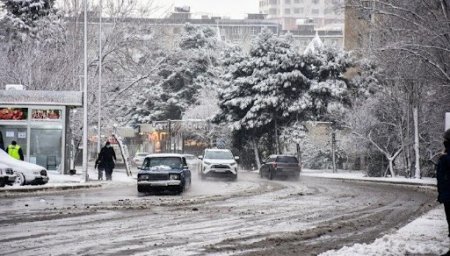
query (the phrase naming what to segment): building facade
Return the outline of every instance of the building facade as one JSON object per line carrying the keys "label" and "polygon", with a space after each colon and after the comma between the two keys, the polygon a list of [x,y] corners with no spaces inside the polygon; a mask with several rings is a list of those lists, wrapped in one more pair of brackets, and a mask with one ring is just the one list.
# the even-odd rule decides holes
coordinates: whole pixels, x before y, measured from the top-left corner
{"label": "building facade", "polygon": [[299,24],[305,21],[312,20],[314,24],[317,28],[321,28],[334,25],[342,26],[344,20],[343,11],[343,0],[259,0],[259,9],[261,13],[266,14],[269,20],[275,20],[282,25],[283,30],[295,30]]}

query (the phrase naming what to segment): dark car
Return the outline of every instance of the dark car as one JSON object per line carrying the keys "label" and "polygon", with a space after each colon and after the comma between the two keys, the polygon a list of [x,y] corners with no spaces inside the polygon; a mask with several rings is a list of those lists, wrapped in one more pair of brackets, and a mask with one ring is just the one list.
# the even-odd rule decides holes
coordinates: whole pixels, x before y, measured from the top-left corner
{"label": "dark car", "polygon": [[267,159],[265,160],[260,168],[259,172],[261,177],[267,177],[268,179],[272,179],[276,177],[292,177],[298,180],[300,175],[301,170],[301,166],[297,158],[298,157],[287,155],[272,155]]}
{"label": "dark car", "polygon": [[181,193],[190,187],[191,181],[191,172],[188,167],[184,156],[180,154],[153,154],[147,156],[144,160],[143,164],[137,176],[137,188],[138,192],[142,192],[171,191]]}

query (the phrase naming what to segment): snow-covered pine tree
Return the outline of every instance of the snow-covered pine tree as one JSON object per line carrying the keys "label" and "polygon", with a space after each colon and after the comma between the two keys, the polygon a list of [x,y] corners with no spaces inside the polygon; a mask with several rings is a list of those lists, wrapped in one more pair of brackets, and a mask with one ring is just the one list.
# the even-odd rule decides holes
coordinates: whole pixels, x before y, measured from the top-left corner
{"label": "snow-covered pine tree", "polygon": [[23,37],[27,35],[32,37],[36,37],[41,29],[50,25],[46,21],[54,20],[58,18],[55,16],[56,12],[54,5],[55,0],[1,0],[3,6],[6,11],[6,15],[4,16],[8,29],[8,34],[10,34],[12,39],[16,39],[23,40]]}
{"label": "snow-covered pine tree", "polygon": [[185,32],[180,40],[178,47],[171,52],[167,54],[157,71],[157,83],[149,85],[134,104],[136,108],[130,109],[133,114],[131,123],[148,123],[153,120],[177,119],[181,119],[181,114],[191,106],[197,103],[197,95],[200,88],[207,86],[212,77],[216,75],[210,69],[217,65],[215,31],[207,27],[200,27],[189,24],[185,24]]}
{"label": "snow-covered pine tree", "polygon": [[311,86],[308,91],[313,103],[311,120],[332,121],[338,120],[331,120],[330,111],[330,106],[334,112],[342,112],[346,107],[350,106],[355,96],[359,96],[360,94],[365,92],[363,88],[364,84],[359,84],[351,83],[349,79],[344,75],[348,69],[355,66],[355,62],[348,52],[331,47],[321,46],[305,53],[303,57],[305,64],[309,67],[307,75],[311,80]]}
{"label": "snow-covered pine tree", "polygon": [[[285,38],[275,36],[270,30],[266,29],[253,41],[249,54],[245,57],[230,55],[231,61],[225,62],[228,66],[226,70],[224,88],[219,94],[219,104],[221,111],[215,120],[229,122],[235,131],[246,131],[248,136],[257,138],[263,133],[274,133],[276,144],[275,151],[278,151],[278,129],[311,106],[311,101],[306,92],[310,82],[300,70],[302,69],[298,61],[299,55],[291,46],[290,42]],[[258,144],[253,140],[252,145]]]}

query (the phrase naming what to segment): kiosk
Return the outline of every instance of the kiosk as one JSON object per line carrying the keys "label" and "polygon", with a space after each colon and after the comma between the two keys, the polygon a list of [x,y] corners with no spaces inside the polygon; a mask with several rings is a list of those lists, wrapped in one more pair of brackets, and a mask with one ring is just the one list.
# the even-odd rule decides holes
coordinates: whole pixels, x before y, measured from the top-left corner
{"label": "kiosk", "polygon": [[9,90],[0,90],[0,139],[2,139],[5,148],[14,140],[21,146],[26,161],[40,165],[50,170],[54,170],[66,175],[69,169],[70,143],[70,137],[69,112],[71,108],[82,107],[82,92],[76,91],[43,91]]}

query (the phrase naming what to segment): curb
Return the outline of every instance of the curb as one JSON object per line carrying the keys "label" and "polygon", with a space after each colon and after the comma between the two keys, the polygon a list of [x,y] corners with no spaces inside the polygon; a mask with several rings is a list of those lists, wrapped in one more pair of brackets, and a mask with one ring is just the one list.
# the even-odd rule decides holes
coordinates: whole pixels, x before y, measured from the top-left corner
{"label": "curb", "polygon": [[435,188],[438,186],[435,184],[428,184],[418,183],[414,183],[399,181],[389,181],[377,180],[357,179],[353,179],[337,177],[326,177],[310,175],[306,175],[304,176],[311,177],[319,178],[332,179],[344,181],[364,182],[373,183],[390,184],[395,185],[414,186],[423,187]]}
{"label": "curb", "polygon": [[2,194],[17,193],[24,193],[42,191],[52,191],[71,190],[80,189],[95,188],[100,187],[103,185],[101,184],[74,184],[72,185],[64,184],[62,185],[38,186],[23,187],[3,188],[0,189],[0,195]]}

